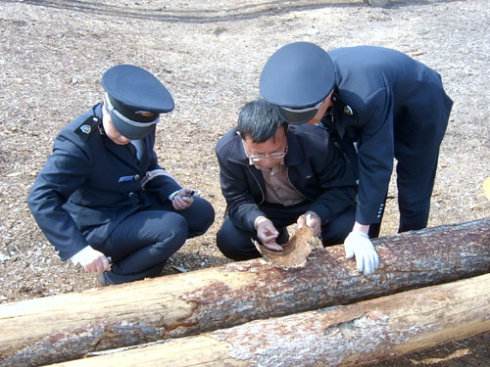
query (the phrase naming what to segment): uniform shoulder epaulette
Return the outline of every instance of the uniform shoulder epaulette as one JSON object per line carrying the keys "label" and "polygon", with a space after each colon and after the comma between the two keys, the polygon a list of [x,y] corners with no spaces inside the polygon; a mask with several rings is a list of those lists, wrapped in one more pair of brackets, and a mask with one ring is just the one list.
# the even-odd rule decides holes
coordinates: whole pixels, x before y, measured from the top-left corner
{"label": "uniform shoulder epaulette", "polygon": [[79,123],[77,128],[75,129],[75,133],[81,137],[81,138],[86,139],[97,130],[100,122],[99,118],[95,116],[91,115],[84,119]]}

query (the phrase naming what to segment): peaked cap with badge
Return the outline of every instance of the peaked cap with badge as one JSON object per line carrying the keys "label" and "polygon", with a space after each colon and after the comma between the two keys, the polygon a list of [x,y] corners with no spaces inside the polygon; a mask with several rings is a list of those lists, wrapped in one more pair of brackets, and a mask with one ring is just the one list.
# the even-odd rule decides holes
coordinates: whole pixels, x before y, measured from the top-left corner
{"label": "peaked cap with badge", "polygon": [[102,77],[101,83],[106,92],[104,100],[106,109],[110,113],[112,121],[118,131],[124,136],[132,140],[140,139],[154,130],[155,126],[159,121],[159,114],[171,112],[174,108],[174,102],[172,97],[167,89],[154,75],[142,68],[133,65],[121,64],[112,67],[105,72]]}
{"label": "peaked cap with badge", "polygon": [[[322,122],[337,139],[358,169],[359,179],[359,189],[356,221],[362,224],[378,224],[382,218],[394,157],[398,162],[398,181],[400,212],[400,231],[426,227],[440,144],[446,129],[453,101],[445,93],[440,75],[427,66],[398,51],[380,47],[362,46],[336,49],[326,52],[318,45],[308,42],[295,42],[285,45],[275,51],[265,64],[260,77],[260,94],[266,100],[281,107],[285,120],[291,123],[304,123],[312,119],[318,111],[321,103],[332,91],[333,106],[323,117]],[[357,143],[354,151],[353,142]]]}

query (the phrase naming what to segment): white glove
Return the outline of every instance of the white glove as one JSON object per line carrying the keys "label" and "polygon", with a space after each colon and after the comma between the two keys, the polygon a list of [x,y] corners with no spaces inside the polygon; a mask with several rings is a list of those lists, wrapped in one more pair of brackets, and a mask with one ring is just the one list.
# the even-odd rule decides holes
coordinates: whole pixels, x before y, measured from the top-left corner
{"label": "white glove", "polygon": [[366,275],[370,274],[376,270],[379,264],[379,258],[369,237],[366,233],[359,231],[352,231],[346,238],[344,242],[345,255],[347,259],[351,258],[355,255],[358,272],[362,272]]}
{"label": "white glove", "polygon": [[90,272],[98,272],[109,271],[111,268],[111,263],[109,258],[108,258],[101,252],[92,248],[91,246],[87,246],[71,257],[70,259],[75,265],[79,264],[83,267],[85,271]]}

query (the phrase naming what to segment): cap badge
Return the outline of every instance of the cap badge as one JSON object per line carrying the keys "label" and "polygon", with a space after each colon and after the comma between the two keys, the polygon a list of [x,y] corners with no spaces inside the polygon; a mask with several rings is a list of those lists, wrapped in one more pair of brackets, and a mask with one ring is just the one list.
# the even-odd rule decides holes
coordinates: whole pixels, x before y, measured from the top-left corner
{"label": "cap badge", "polygon": [[134,114],[140,116],[144,118],[151,118],[155,116],[155,113],[148,111],[135,111]]}
{"label": "cap badge", "polygon": [[80,130],[85,134],[90,134],[91,130],[91,126],[87,124],[85,124],[80,126]]}
{"label": "cap badge", "polygon": [[345,105],[344,108],[344,114],[349,115],[347,116],[351,116],[353,115],[353,111],[351,107],[349,105]]}

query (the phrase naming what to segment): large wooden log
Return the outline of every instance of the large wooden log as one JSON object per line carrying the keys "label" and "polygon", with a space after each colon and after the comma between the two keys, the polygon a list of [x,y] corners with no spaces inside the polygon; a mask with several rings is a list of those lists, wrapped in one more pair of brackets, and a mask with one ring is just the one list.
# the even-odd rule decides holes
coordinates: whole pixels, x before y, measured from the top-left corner
{"label": "large wooden log", "polygon": [[315,250],[304,268],[285,271],[265,263],[260,259],[150,280],[131,284],[0,305],[0,366],[38,365],[79,358],[92,352],[229,327],[253,320],[296,313],[336,304],[343,304],[417,287],[449,281],[490,271],[490,218],[451,226],[445,226],[374,240],[381,257],[381,268],[374,274],[366,277],[355,270],[355,261],[345,261],[343,246]]}
{"label": "large wooden log", "polygon": [[62,367],[109,366],[127,367],[132,366],[162,367],[167,366],[179,367],[190,366],[308,366],[356,366],[372,363],[451,341],[490,331],[490,274],[446,284],[413,290],[345,306],[336,306],[278,318],[251,322],[231,328],[208,333],[135,348],[131,350],[109,353],[92,358],[64,363],[56,366]]}

